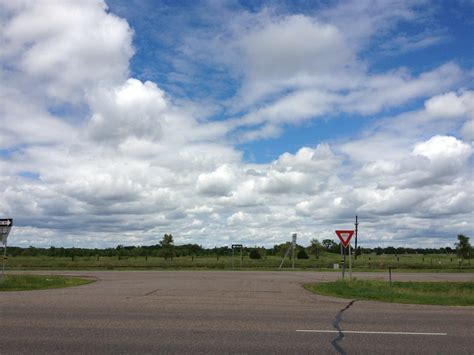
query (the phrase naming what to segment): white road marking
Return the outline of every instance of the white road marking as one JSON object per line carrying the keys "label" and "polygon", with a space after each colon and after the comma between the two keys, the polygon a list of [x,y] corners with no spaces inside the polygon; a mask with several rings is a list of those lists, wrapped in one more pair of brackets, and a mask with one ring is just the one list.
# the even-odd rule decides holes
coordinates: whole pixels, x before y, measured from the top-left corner
{"label": "white road marking", "polygon": [[[372,334],[395,335],[416,335],[439,336],[445,336],[448,334],[446,333],[435,333],[413,332],[394,332],[372,331],[355,331],[345,330],[341,332],[344,334]],[[339,331],[335,330],[296,330],[296,332],[320,333],[339,333]]]}

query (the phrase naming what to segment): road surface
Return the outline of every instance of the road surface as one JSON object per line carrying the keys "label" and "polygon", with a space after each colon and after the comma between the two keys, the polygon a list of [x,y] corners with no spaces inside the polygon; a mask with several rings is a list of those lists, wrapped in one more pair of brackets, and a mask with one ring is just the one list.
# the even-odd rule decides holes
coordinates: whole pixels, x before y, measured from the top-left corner
{"label": "road surface", "polygon": [[[62,289],[0,293],[0,354],[65,353],[288,353],[300,354],[405,353],[430,354],[474,354],[474,307],[427,306],[394,304],[333,298],[315,295],[303,289],[302,283],[331,280],[340,276],[335,273],[298,272],[178,271],[85,271],[81,272],[63,272],[59,274],[82,275],[98,278],[98,282],[78,287]],[[474,274],[414,274],[394,274],[394,280],[474,280]],[[386,278],[386,274],[370,273],[355,273],[360,278]]]}

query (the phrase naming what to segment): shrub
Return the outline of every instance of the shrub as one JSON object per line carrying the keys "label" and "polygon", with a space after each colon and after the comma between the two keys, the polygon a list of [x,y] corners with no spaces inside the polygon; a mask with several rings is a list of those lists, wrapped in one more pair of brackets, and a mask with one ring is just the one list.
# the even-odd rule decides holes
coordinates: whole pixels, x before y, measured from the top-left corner
{"label": "shrub", "polygon": [[252,259],[261,259],[261,256],[258,250],[256,249],[252,249],[250,252],[249,257]]}
{"label": "shrub", "polygon": [[307,254],[305,249],[300,249],[297,255],[298,260],[299,259],[307,259],[309,258],[308,254]]}

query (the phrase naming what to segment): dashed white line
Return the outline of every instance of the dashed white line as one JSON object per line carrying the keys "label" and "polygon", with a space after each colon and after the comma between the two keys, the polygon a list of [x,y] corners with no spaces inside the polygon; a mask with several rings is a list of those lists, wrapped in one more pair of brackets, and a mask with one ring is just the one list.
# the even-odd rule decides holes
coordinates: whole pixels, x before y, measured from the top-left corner
{"label": "dashed white line", "polygon": [[[448,334],[446,333],[436,333],[414,332],[395,332],[373,331],[357,331],[343,330],[342,333],[347,334],[371,334],[394,335],[414,335],[437,336],[445,336]],[[319,333],[339,333],[339,331],[335,330],[296,330],[296,332]]]}

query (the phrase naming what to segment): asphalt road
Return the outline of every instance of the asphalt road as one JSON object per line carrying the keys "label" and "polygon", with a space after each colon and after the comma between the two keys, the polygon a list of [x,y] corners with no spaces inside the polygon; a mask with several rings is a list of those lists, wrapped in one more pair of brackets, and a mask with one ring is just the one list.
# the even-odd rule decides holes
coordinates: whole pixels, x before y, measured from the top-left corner
{"label": "asphalt road", "polygon": [[[89,272],[64,272],[60,274],[86,275],[98,278],[98,282],[78,287],[52,290],[0,293],[0,354],[65,353],[240,353],[346,354],[359,353],[474,354],[474,307],[454,307],[390,304],[365,301],[356,301],[313,295],[302,288],[302,283],[335,279],[339,275],[334,273],[290,272],[207,272],[195,271]],[[397,280],[474,280],[474,274],[414,274],[394,274]],[[359,277],[386,278],[382,273],[355,274]]]}

